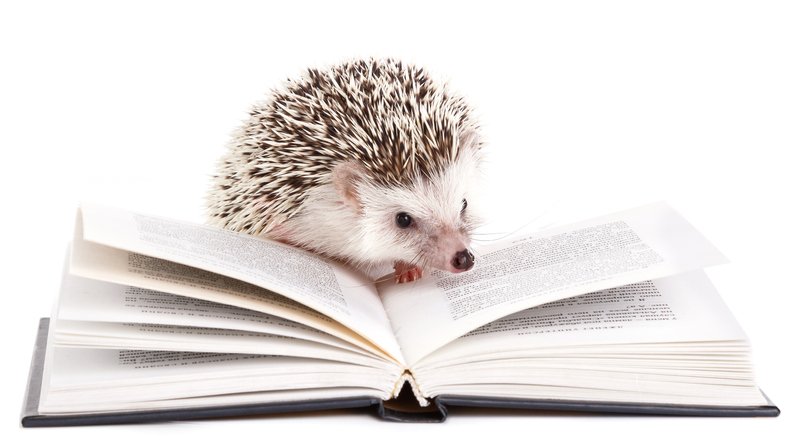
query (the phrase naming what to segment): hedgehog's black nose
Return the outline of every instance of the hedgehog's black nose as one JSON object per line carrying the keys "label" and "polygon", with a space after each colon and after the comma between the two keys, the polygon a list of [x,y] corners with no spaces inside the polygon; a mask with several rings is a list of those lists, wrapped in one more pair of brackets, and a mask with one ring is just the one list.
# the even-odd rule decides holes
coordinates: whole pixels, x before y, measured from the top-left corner
{"label": "hedgehog's black nose", "polygon": [[456,253],[451,262],[452,266],[457,269],[466,271],[472,268],[474,264],[474,256],[466,249]]}

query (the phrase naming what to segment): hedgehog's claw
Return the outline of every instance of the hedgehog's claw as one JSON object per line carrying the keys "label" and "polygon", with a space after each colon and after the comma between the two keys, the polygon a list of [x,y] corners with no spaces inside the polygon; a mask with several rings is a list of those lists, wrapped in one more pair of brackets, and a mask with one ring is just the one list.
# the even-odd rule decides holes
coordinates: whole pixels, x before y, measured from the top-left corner
{"label": "hedgehog's claw", "polygon": [[421,267],[417,266],[407,263],[399,262],[394,263],[396,283],[402,283],[411,282],[417,280],[421,278],[423,273]]}

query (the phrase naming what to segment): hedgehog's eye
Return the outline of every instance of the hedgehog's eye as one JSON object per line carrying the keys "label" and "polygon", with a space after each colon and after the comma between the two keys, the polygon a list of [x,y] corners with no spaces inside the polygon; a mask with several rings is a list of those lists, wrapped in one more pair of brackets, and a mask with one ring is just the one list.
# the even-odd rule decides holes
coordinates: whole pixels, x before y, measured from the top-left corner
{"label": "hedgehog's eye", "polygon": [[464,213],[467,207],[467,200],[463,198],[462,203],[461,213]]}
{"label": "hedgehog's eye", "polygon": [[405,228],[409,227],[412,223],[413,222],[412,218],[409,214],[404,212],[401,212],[396,215],[396,222],[397,226],[401,228]]}

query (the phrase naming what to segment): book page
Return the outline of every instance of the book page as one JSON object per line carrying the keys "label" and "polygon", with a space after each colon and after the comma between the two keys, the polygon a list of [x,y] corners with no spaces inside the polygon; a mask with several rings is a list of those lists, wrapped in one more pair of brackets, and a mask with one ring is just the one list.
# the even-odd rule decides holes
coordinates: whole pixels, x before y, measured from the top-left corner
{"label": "book page", "polygon": [[[68,273],[95,280],[120,284],[222,304],[272,315],[296,322],[319,330],[381,356],[388,356],[371,342],[341,324],[310,308],[270,291],[241,281],[180,264],[141,255],[85,241],[77,237],[73,240]],[[92,315],[101,317],[100,312]]]}
{"label": "book page", "polygon": [[[677,275],[598,291],[553,302],[518,312],[482,326],[453,341],[421,360],[420,366],[443,365],[463,358],[474,361],[504,356],[517,356],[524,353],[544,354],[546,348],[564,354],[573,349],[578,353],[583,346],[592,346],[596,352],[606,344],[614,344],[608,352],[621,351],[619,344],[635,344],[635,349],[645,355],[648,349],[644,344],[674,343],[673,352],[689,352],[700,343],[746,341],[745,335],[703,271],[697,270]],[[662,353],[669,349],[661,346],[657,349]]]}
{"label": "book page", "polygon": [[249,354],[312,358],[344,362],[379,368],[389,369],[397,365],[386,360],[316,342],[271,334],[234,330],[198,327],[150,324],[77,321],[58,319],[54,338],[56,347],[100,348],[107,349],[215,353]]}
{"label": "book page", "polygon": [[[387,400],[401,374],[401,368],[391,363],[386,366],[368,366],[322,359],[250,354],[188,352],[160,350],[118,350],[87,348],[57,347],[55,337],[62,321],[53,316],[50,322],[46,347],[39,408],[41,412],[88,412],[94,410],[117,410],[130,403],[140,403],[133,407],[142,409],[162,403],[172,407],[193,405],[189,401],[199,397],[225,396],[231,394],[252,394],[271,393],[261,397],[270,401],[307,399],[311,389],[335,388],[342,392],[352,393],[357,389],[374,390]],[[335,393],[338,397],[350,395]],[[53,313],[58,313],[57,303]]]}
{"label": "book page", "polygon": [[756,387],[750,359],[750,350],[744,334],[702,270],[599,291],[554,302],[519,312],[473,330],[422,359],[412,370],[422,390],[430,396],[442,394],[493,396],[503,392],[509,397],[617,402],[669,403],[705,405],[762,405],[768,403]]}
{"label": "book page", "polygon": [[380,285],[380,293],[407,362],[411,365],[431,352],[464,334],[492,321],[531,307],[581,294],[675,274],[725,262],[725,258],[683,218],[667,205],[659,203],[563,227],[548,230],[498,245],[478,249],[476,265],[472,271],[456,275],[435,271],[419,281],[402,285]]}
{"label": "book page", "polygon": [[298,399],[297,392],[309,389],[335,388],[375,390],[380,397],[388,397],[400,373],[357,365],[317,359],[256,355],[133,350],[112,350],[54,347],[50,343],[47,348],[40,406],[40,412],[57,412],[101,410],[116,410],[129,403],[138,403],[137,408],[146,408],[149,402],[153,405],[163,402],[172,407],[192,405],[189,400],[200,397],[222,396],[231,394],[275,392],[281,394],[289,392],[292,396],[275,396],[270,401]]}
{"label": "book page", "polygon": [[273,293],[282,295],[331,318],[362,336],[400,363],[403,359],[388,319],[374,286],[356,272],[303,250],[261,238],[211,227],[159,218],[91,205],[83,205],[80,214],[83,241],[140,255],[127,255],[126,274],[132,274],[135,267],[150,270],[160,267],[160,262],[153,265],[146,262],[159,259],[221,275],[264,288]]}
{"label": "book page", "polygon": [[57,312],[53,315],[60,321],[84,321],[168,325],[244,331],[284,336],[316,342],[359,352],[363,349],[319,330],[287,319],[256,311],[229,305],[142,288],[84,278],[66,273],[63,278]]}

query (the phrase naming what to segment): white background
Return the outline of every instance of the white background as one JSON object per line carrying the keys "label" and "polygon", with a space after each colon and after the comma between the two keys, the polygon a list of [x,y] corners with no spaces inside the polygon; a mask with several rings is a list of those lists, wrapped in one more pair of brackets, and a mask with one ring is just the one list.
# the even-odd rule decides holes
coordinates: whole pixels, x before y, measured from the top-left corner
{"label": "white background", "polygon": [[37,319],[48,314],[58,288],[61,265],[78,201],[90,201],[202,222],[202,204],[209,178],[231,130],[241,123],[251,103],[264,98],[268,90],[309,66],[323,66],[357,56],[392,56],[423,65],[437,77],[445,78],[478,109],[486,135],[488,186],[483,203],[490,220],[510,231],[538,215],[544,216],[524,229],[665,199],[677,208],[728,256],[732,263],[709,271],[712,279],[752,340],[759,383],[776,403],[786,406],[783,351],[784,326],[784,151],[786,139],[786,12],[779,2],[618,2],[456,3],[427,4],[400,1],[339,3],[278,2],[269,5],[187,2],[3,2],[0,8],[0,132],[3,314],[1,342],[4,346],[0,430],[2,442],[126,442],[172,440],[187,442],[298,440],[306,437],[347,441],[480,440],[508,431],[523,440],[668,442],[675,439],[755,441],[784,435],[784,419],[651,418],[505,413],[454,415],[443,425],[406,425],[383,423],[370,416],[339,413],[277,416],[273,418],[94,428],[22,430],[17,422]]}

